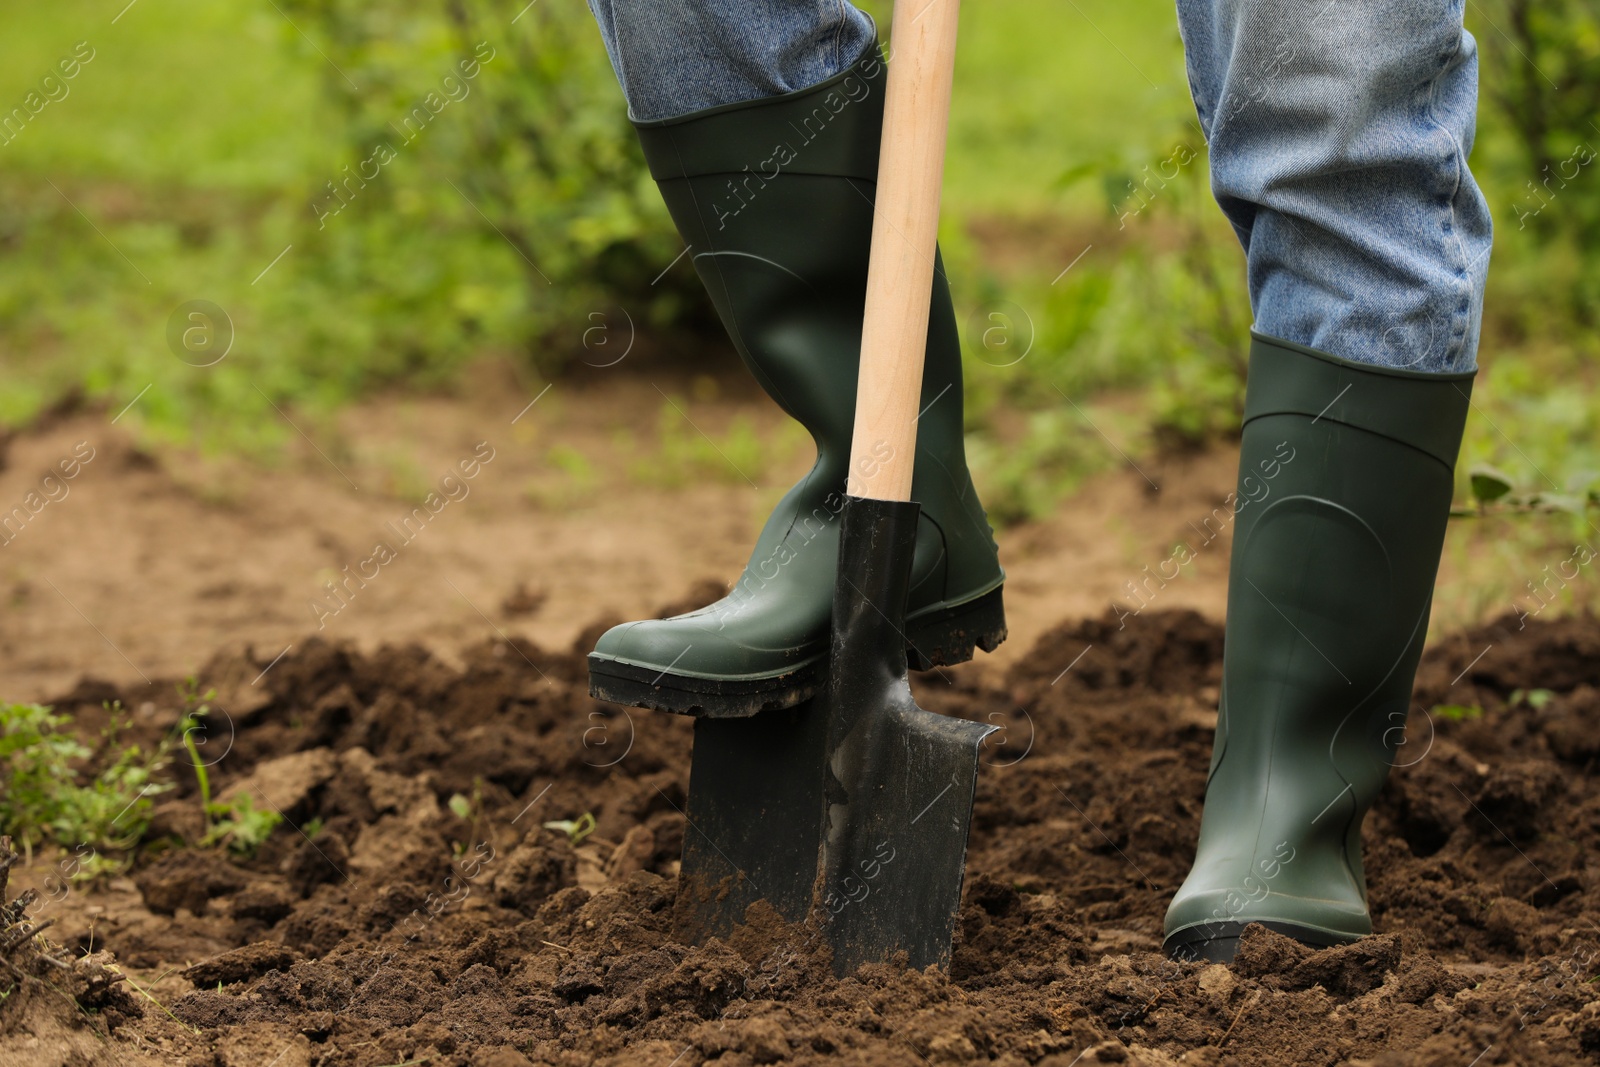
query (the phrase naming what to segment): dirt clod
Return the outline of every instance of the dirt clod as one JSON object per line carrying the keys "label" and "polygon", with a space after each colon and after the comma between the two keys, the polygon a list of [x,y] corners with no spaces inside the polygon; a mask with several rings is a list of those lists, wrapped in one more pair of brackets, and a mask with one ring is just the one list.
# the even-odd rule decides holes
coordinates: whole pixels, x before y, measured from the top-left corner
{"label": "dirt clod", "polygon": [[203,913],[211,899],[230,895],[244,889],[249,881],[248,876],[227,861],[226,857],[209,850],[177,850],[166,853],[133,876],[148,909],[158,914],[172,915],[182,908],[197,915]]}
{"label": "dirt clod", "polygon": [[534,917],[550,897],[561,890],[576,885],[577,859],[566,835],[544,831],[532,833],[508,855],[493,876],[492,885],[496,901],[503,906]]}
{"label": "dirt clod", "polygon": [[191,966],[182,975],[199,987],[227,984],[259,977],[272,970],[286,970],[299,959],[299,954],[278,943],[261,942],[229,951]]}

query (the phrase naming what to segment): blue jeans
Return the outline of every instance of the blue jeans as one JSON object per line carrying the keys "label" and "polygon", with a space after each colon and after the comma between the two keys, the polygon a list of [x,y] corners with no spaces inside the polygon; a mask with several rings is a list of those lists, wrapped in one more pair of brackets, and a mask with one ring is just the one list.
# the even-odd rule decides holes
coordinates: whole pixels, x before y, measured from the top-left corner
{"label": "blue jeans", "polygon": [[844,0],[588,0],[635,122],[669,118],[725,104],[748,101],[808,88],[849,68],[876,36],[872,19]]}
{"label": "blue jeans", "polygon": [[[1462,28],[1463,0],[1176,0],[1191,90],[1210,147],[1212,190],[1245,249],[1254,323],[1258,332],[1368,364],[1441,372],[1474,369],[1491,237],[1489,209],[1467,166],[1476,119],[1477,59],[1475,40]],[[807,88],[848,68],[873,37],[872,20],[844,0],[589,0],[635,120],[658,119]]]}

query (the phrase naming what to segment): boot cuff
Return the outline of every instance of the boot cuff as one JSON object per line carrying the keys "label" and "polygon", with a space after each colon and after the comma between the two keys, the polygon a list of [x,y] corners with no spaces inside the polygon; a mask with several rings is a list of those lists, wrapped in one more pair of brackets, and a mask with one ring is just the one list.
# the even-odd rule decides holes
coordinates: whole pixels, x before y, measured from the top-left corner
{"label": "boot cuff", "polygon": [[876,180],[887,68],[875,39],[849,69],[809,88],[771,97],[725,105],[668,119],[634,123],[652,175],[657,181],[720,174],[750,173],[767,181],[784,174],[804,174]]}
{"label": "boot cuff", "polygon": [[1453,471],[1469,407],[1473,373],[1425,373],[1358,363],[1301,345],[1253,333],[1243,423],[1268,415],[1303,414],[1317,421],[1331,421],[1372,432],[1427,453]]}

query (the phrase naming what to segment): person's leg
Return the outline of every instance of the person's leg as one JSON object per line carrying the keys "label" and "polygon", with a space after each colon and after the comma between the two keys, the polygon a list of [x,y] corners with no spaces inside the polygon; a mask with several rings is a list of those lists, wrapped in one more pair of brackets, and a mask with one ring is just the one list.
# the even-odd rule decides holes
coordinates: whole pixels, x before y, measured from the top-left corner
{"label": "person's leg", "polygon": [[1210,147],[1213,191],[1245,246],[1256,331],[1360,362],[1425,371],[1473,370],[1492,231],[1487,206],[1467,166],[1475,126],[1478,63],[1475,40],[1462,27],[1463,0],[1440,3],[1418,0],[1177,0],[1194,101]]}
{"label": "person's leg", "polygon": [[[646,161],[725,327],[745,363],[770,396],[813,435],[818,463],[777,504],[729,595],[711,606],[675,618],[626,623],[603,634],[589,660],[592,695],[620,703],[715,716],[741,716],[796,704],[814,693],[827,664],[841,510],[850,453],[886,72],[870,31],[864,44],[850,44],[860,13],[838,1],[734,5],[726,0],[608,5],[595,0],[633,111],[667,118],[635,119]],[[991,650],[1005,637],[1001,570],[991,532],[967,470],[963,443],[961,353],[948,287],[940,267],[932,288],[912,494],[921,507],[905,630],[908,660],[917,669],[967,660],[978,647]],[[846,65],[831,77],[793,89],[830,69],[841,55]],[[669,59],[660,54],[664,41],[683,54]]]}
{"label": "person's leg", "polygon": [[848,69],[876,37],[871,18],[844,0],[588,0],[635,122],[671,118],[722,105],[775,96],[811,87]]}
{"label": "person's leg", "polygon": [[1210,141],[1213,190],[1246,249],[1255,326],[1246,396],[1218,726],[1195,863],[1166,914],[1166,948],[1172,955],[1230,961],[1244,925],[1257,921],[1314,946],[1347,941],[1371,932],[1361,852],[1361,827],[1402,742],[1453,490],[1453,469],[1468,408],[1490,235],[1488,212],[1466,165],[1475,115],[1476,69],[1473,41],[1461,27],[1461,7],[1408,0],[1318,0],[1308,6],[1273,0],[1178,0],[1196,106]]}

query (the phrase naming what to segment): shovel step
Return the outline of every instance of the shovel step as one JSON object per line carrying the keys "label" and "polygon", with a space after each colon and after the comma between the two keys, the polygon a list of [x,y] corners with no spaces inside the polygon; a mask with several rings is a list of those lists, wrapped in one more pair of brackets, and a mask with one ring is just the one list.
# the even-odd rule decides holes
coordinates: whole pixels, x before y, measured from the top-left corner
{"label": "shovel step", "polygon": [[[708,678],[670,673],[653,666],[630,663],[608,657],[588,656],[591,697],[623,705],[711,718],[740,718],[794,706],[814,696],[827,677],[827,654],[820,653],[790,669],[777,674],[746,678]],[[911,669],[922,671],[972,660],[977,648],[991,653],[1007,638],[1002,585],[962,604],[935,607],[906,620],[907,660]]]}

